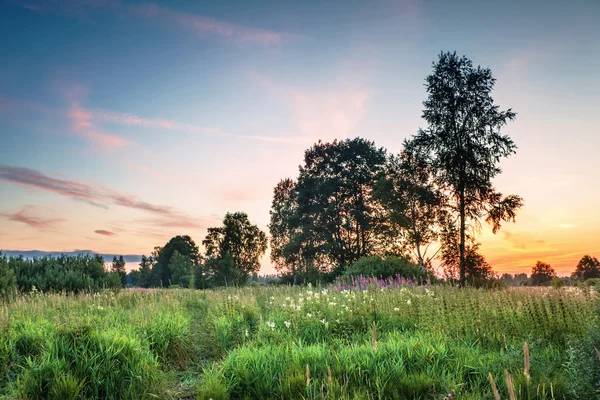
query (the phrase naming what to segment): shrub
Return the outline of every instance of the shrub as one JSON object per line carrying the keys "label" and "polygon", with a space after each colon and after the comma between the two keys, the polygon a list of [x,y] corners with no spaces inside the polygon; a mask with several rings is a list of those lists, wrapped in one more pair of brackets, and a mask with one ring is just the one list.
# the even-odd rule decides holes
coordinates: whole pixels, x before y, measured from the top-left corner
{"label": "shrub", "polygon": [[564,278],[560,278],[556,277],[551,279],[551,286],[555,288],[557,288],[564,287],[566,283]]}
{"label": "shrub", "polygon": [[[100,257],[87,255],[69,256],[63,255],[59,257],[46,256],[29,260],[22,257],[8,257],[8,265],[14,272],[16,276],[16,285],[21,292],[30,292],[34,287],[43,292],[65,292],[69,293],[90,292],[95,292],[105,289],[118,289],[122,286],[119,274],[107,272],[104,267],[104,260]],[[3,261],[0,261],[0,269]]]}
{"label": "shrub", "polygon": [[426,279],[426,275],[419,266],[404,258],[393,256],[389,256],[385,258],[378,256],[371,256],[369,257],[363,257],[345,269],[342,275],[355,277],[362,276],[368,277],[387,278],[394,277],[398,275],[407,279]]}
{"label": "shrub", "polygon": [[588,286],[599,287],[600,289],[600,278],[590,278],[585,281],[585,284]]}

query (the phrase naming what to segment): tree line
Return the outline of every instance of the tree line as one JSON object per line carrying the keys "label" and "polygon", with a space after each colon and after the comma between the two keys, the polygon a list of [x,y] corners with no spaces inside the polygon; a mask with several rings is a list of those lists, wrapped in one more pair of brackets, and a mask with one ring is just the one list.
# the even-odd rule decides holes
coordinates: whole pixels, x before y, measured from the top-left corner
{"label": "tree line", "polygon": [[[434,265],[441,267],[444,278],[460,283],[479,285],[498,277],[479,251],[477,236],[486,222],[495,234],[504,222],[513,221],[524,202],[517,194],[504,195],[493,186],[493,180],[501,173],[500,160],[516,153],[516,144],[501,130],[517,116],[512,109],[501,110],[491,95],[496,81],[489,68],[475,67],[470,59],[452,52],[442,52],[425,81],[426,97],[422,114],[426,126],[404,141],[398,154],[391,154],[371,141],[361,138],[318,142],[305,151],[297,176],[281,180],[274,189],[269,226],[270,257],[282,280],[290,283],[329,282],[341,275],[358,273],[363,268],[377,274],[409,273],[413,276],[433,276]],[[122,286],[161,287],[173,286],[201,288],[244,285],[260,268],[260,260],[268,248],[267,235],[249,221],[247,213],[226,213],[222,226],[210,228],[203,242],[204,255],[190,236],[176,236],[141,259],[140,268],[127,274],[123,258],[114,257],[110,278]],[[544,263],[537,263],[530,280],[546,282],[551,273]],[[596,273],[581,272],[582,279]],[[584,265],[592,265],[595,261],[586,260]]]}

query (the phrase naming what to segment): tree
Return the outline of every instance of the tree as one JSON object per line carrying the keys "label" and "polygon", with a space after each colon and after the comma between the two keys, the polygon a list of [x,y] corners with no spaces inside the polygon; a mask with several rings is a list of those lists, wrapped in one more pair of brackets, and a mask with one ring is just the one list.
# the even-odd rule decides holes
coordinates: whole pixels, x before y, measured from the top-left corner
{"label": "tree", "polygon": [[575,271],[572,275],[573,279],[585,280],[593,278],[600,278],[600,261],[596,257],[592,257],[588,255],[584,255],[578,263]]}
{"label": "tree", "polygon": [[296,273],[303,269],[306,277],[312,267],[324,272],[333,271],[339,272],[343,267],[353,263],[362,257],[383,252],[384,243],[382,233],[388,226],[381,206],[373,199],[373,193],[386,159],[386,151],[382,148],[377,148],[374,143],[361,138],[356,138],[328,143],[318,142],[305,152],[304,163],[300,168],[297,182],[288,179],[280,182],[275,189],[272,207],[270,228],[274,252],[272,256],[275,264],[281,271]]}
{"label": "tree", "polygon": [[[489,264],[479,252],[479,243],[475,241],[473,237],[467,236],[465,250],[464,267],[465,281],[478,287],[484,281],[493,278],[495,274]],[[443,231],[441,235],[442,239],[441,253],[442,265],[448,278],[453,279],[461,279],[461,264],[459,246],[460,244],[458,232],[454,224],[449,224]]]}
{"label": "tree", "polygon": [[533,267],[532,272],[530,279],[531,280],[531,284],[536,286],[549,284],[557,275],[553,268],[549,264],[539,261],[537,261],[536,265]]}
{"label": "tree", "polygon": [[187,235],[182,236],[176,236],[171,239],[162,247],[156,247],[153,256],[155,260],[154,275],[159,278],[159,284],[163,287],[169,287],[172,283],[172,272],[169,265],[175,251],[188,258],[193,266],[199,265],[201,259],[198,246],[194,242],[191,237]]}
{"label": "tree", "polygon": [[431,262],[437,253],[428,256],[428,249],[433,242],[437,241],[440,235],[440,228],[444,223],[446,216],[444,198],[440,190],[436,186],[424,160],[418,159],[417,155],[404,150],[397,156],[390,156],[385,166],[383,175],[376,188],[375,196],[383,205],[386,211],[386,215],[391,225],[389,233],[395,239],[399,241],[400,247],[409,249],[425,273],[431,268]]}
{"label": "tree", "polygon": [[260,268],[260,258],[265,254],[267,247],[267,236],[255,225],[251,224],[245,212],[226,213],[222,226],[209,228],[206,237],[202,243],[205,247],[206,261],[206,268],[209,269],[216,281],[222,280],[227,285],[242,285],[251,273],[257,272]]}
{"label": "tree", "polygon": [[306,269],[309,265],[304,258],[300,241],[301,233],[302,233],[298,223],[298,192],[296,183],[291,179],[287,178],[280,181],[275,188],[270,214],[270,221],[269,225],[270,237],[270,258],[277,271],[285,274],[296,275],[302,273],[307,273]]}
{"label": "tree", "polygon": [[127,273],[125,268],[126,264],[122,255],[118,257],[118,260],[116,256],[113,257],[112,268],[112,272],[116,273],[119,275],[121,283],[121,287],[126,287],[127,283]]}
{"label": "tree", "polygon": [[0,252],[0,299],[8,296],[14,292],[16,288],[16,279],[15,274],[11,267],[10,267],[8,258]]}
{"label": "tree", "polygon": [[139,274],[139,280],[138,284],[140,287],[147,288],[153,286],[153,282],[152,269],[154,261],[152,256],[148,257],[142,255],[140,263]]}
{"label": "tree", "polygon": [[485,216],[487,222],[491,223],[495,234],[500,229],[502,221],[514,221],[517,210],[524,204],[520,196],[512,195],[504,197],[492,186],[492,179],[502,172],[498,165],[500,159],[515,153],[516,146],[509,136],[501,134],[501,129],[517,115],[510,109],[502,112],[490,96],[496,82],[489,68],[473,67],[472,61],[465,57],[459,57],[456,53],[442,52],[437,63],[433,63],[433,73],[426,78],[426,86],[428,97],[424,102],[423,116],[429,127],[421,129],[407,145],[410,149],[426,159],[435,181],[445,193],[453,215],[459,228],[459,257],[460,281],[463,285],[466,280],[466,237],[468,228],[478,227],[480,219]]}
{"label": "tree", "polygon": [[183,255],[176,250],[175,249],[169,263],[169,268],[171,272],[171,283],[179,285],[182,287],[190,287],[192,276],[192,263],[189,257]]}

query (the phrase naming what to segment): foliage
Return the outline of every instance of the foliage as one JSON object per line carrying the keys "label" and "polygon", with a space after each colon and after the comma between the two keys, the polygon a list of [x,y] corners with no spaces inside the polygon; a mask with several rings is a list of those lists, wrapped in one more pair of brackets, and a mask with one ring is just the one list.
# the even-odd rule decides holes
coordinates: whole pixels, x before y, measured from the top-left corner
{"label": "foliage", "polygon": [[383,232],[389,227],[381,209],[374,200],[373,194],[377,181],[386,161],[385,149],[375,147],[374,143],[361,138],[355,138],[330,143],[318,142],[306,151],[297,181],[284,180],[276,187],[271,214],[270,230],[275,251],[274,261],[280,270],[290,267],[285,272],[296,273],[301,270],[305,272],[312,267],[324,272],[339,270],[364,256],[381,253],[384,247]]}
{"label": "foliage", "polygon": [[370,256],[361,258],[343,271],[343,276],[352,276],[356,277],[360,276],[382,278],[384,279],[399,276],[408,279],[419,280],[423,280],[427,279],[426,275],[420,267],[405,258],[394,256],[390,256],[383,258],[380,256]]}
{"label": "foliage", "polygon": [[592,278],[600,278],[600,261],[596,257],[592,257],[588,255],[584,255],[578,263],[575,271],[572,275],[572,279],[586,280]]}
{"label": "foliage", "polygon": [[382,203],[391,226],[388,233],[401,249],[409,249],[417,260],[423,271],[431,270],[431,262],[435,255],[428,256],[427,251],[430,245],[440,237],[440,227],[444,222],[446,215],[443,195],[433,181],[432,176],[424,160],[418,158],[418,154],[411,154],[408,150],[404,150],[397,156],[390,156],[375,191],[375,198]]}
{"label": "foliage", "polygon": [[126,264],[124,260],[123,256],[121,256],[117,259],[116,255],[113,258],[111,270],[114,273],[118,274],[120,278],[122,287],[126,287],[127,283],[127,273],[125,268]]}
{"label": "foliage", "polygon": [[555,288],[560,288],[565,286],[566,284],[565,279],[563,278],[555,277],[551,279],[551,286]]}
{"label": "foliage", "polygon": [[459,277],[462,284],[466,283],[466,238],[467,228],[477,224],[480,218],[484,217],[492,224],[494,233],[499,229],[502,221],[514,220],[516,211],[524,203],[520,197],[513,195],[504,197],[492,186],[492,179],[502,171],[498,165],[499,160],[514,153],[517,146],[507,135],[501,135],[501,128],[516,117],[511,109],[501,112],[491,96],[495,81],[489,68],[473,67],[472,61],[455,53],[441,53],[437,62],[433,64],[433,73],[425,79],[428,97],[424,104],[423,117],[429,126],[425,129],[420,129],[417,135],[404,144],[407,149],[425,159],[437,185],[447,194],[446,199],[453,217],[450,221],[456,220],[459,237]]}
{"label": "foliage", "polygon": [[[465,282],[478,287],[485,286],[487,281],[496,277],[491,268],[483,256],[478,252],[480,244],[476,242],[468,235],[464,253]],[[441,257],[445,275],[448,279],[457,280],[460,278],[460,243],[457,228],[453,225],[447,225],[443,231],[442,236],[442,240]]]}
{"label": "foliage", "polygon": [[552,267],[548,264],[540,261],[537,261],[536,265],[532,268],[532,272],[530,278],[531,284],[536,286],[541,285],[548,285],[552,280],[552,279],[556,277],[556,273]]}
{"label": "foliage", "polygon": [[175,249],[169,263],[169,268],[171,272],[171,283],[174,284],[179,285],[182,287],[189,287],[192,279],[192,270],[193,266],[190,258],[181,254]]}
{"label": "foliage", "polygon": [[155,263],[152,269],[155,276],[159,278],[159,282],[154,282],[168,288],[172,283],[173,275],[169,265],[175,251],[189,259],[192,266],[198,265],[200,263],[201,259],[198,247],[191,237],[187,235],[182,236],[176,236],[171,239],[161,248],[155,248],[155,255],[151,256],[154,259]]}
{"label": "foliage", "polygon": [[8,264],[16,276],[17,289],[22,292],[38,291],[78,293],[83,291],[88,292],[95,292],[104,289],[117,289],[122,287],[121,278],[117,273],[110,273],[105,270],[103,257],[98,256],[84,255],[72,256],[62,255],[58,257],[47,256],[31,259],[26,259],[20,256],[8,258]]}
{"label": "foliage", "polygon": [[154,259],[152,256],[148,257],[142,255],[140,263],[139,274],[139,280],[137,286],[145,288],[153,287],[157,282],[153,282],[155,277],[153,273]]}
{"label": "foliage", "polygon": [[267,241],[266,234],[255,225],[251,224],[245,212],[226,213],[222,227],[208,228],[208,233],[202,243],[205,247],[206,255],[205,267],[215,282],[224,282],[224,284],[237,286],[245,283],[249,275],[256,272],[260,269],[260,259],[267,250]]}
{"label": "foliage", "polygon": [[14,272],[10,267],[8,258],[2,254],[0,250],[0,299],[6,298],[14,292],[16,288],[16,280]]}

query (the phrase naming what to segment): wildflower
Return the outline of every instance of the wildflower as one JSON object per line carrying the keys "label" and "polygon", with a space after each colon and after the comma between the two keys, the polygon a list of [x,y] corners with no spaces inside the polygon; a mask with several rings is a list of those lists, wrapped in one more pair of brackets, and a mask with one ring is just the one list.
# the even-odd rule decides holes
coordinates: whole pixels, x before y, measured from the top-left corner
{"label": "wildflower", "polygon": [[394,311],[396,311],[396,312],[400,310],[397,306],[396,308],[395,306]]}
{"label": "wildflower", "polygon": [[270,300],[274,300],[274,297],[272,296],[271,295]]}
{"label": "wildflower", "polygon": [[330,307],[331,306],[334,306],[338,303],[334,302],[329,302]]}
{"label": "wildflower", "polygon": [[245,329],[245,336],[248,337],[249,337],[249,333],[248,329]]}
{"label": "wildflower", "polygon": [[291,299],[289,296],[285,298],[286,301],[290,301]]}
{"label": "wildflower", "polygon": [[266,325],[270,328],[272,329],[270,330],[274,330],[275,326],[275,322],[268,321],[267,323],[266,321]]}
{"label": "wildflower", "polygon": [[301,310],[301,306],[299,305],[295,307],[296,312],[297,311],[300,311]]}
{"label": "wildflower", "polygon": [[407,300],[407,305],[411,305],[411,300],[409,300],[411,299]]}
{"label": "wildflower", "polygon": [[322,319],[320,322],[323,324],[327,323],[326,322],[326,319]]}
{"label": "wildflower", "polygon": [[285,324],[286,328],[290,328],[291,324],[289,321],[284,321],[284,326]]}
{"label": "wildflower", "polygon": [[307,313],[307,317],[310,317],[308,318],[312,317],[312,314],[311,313]]}

